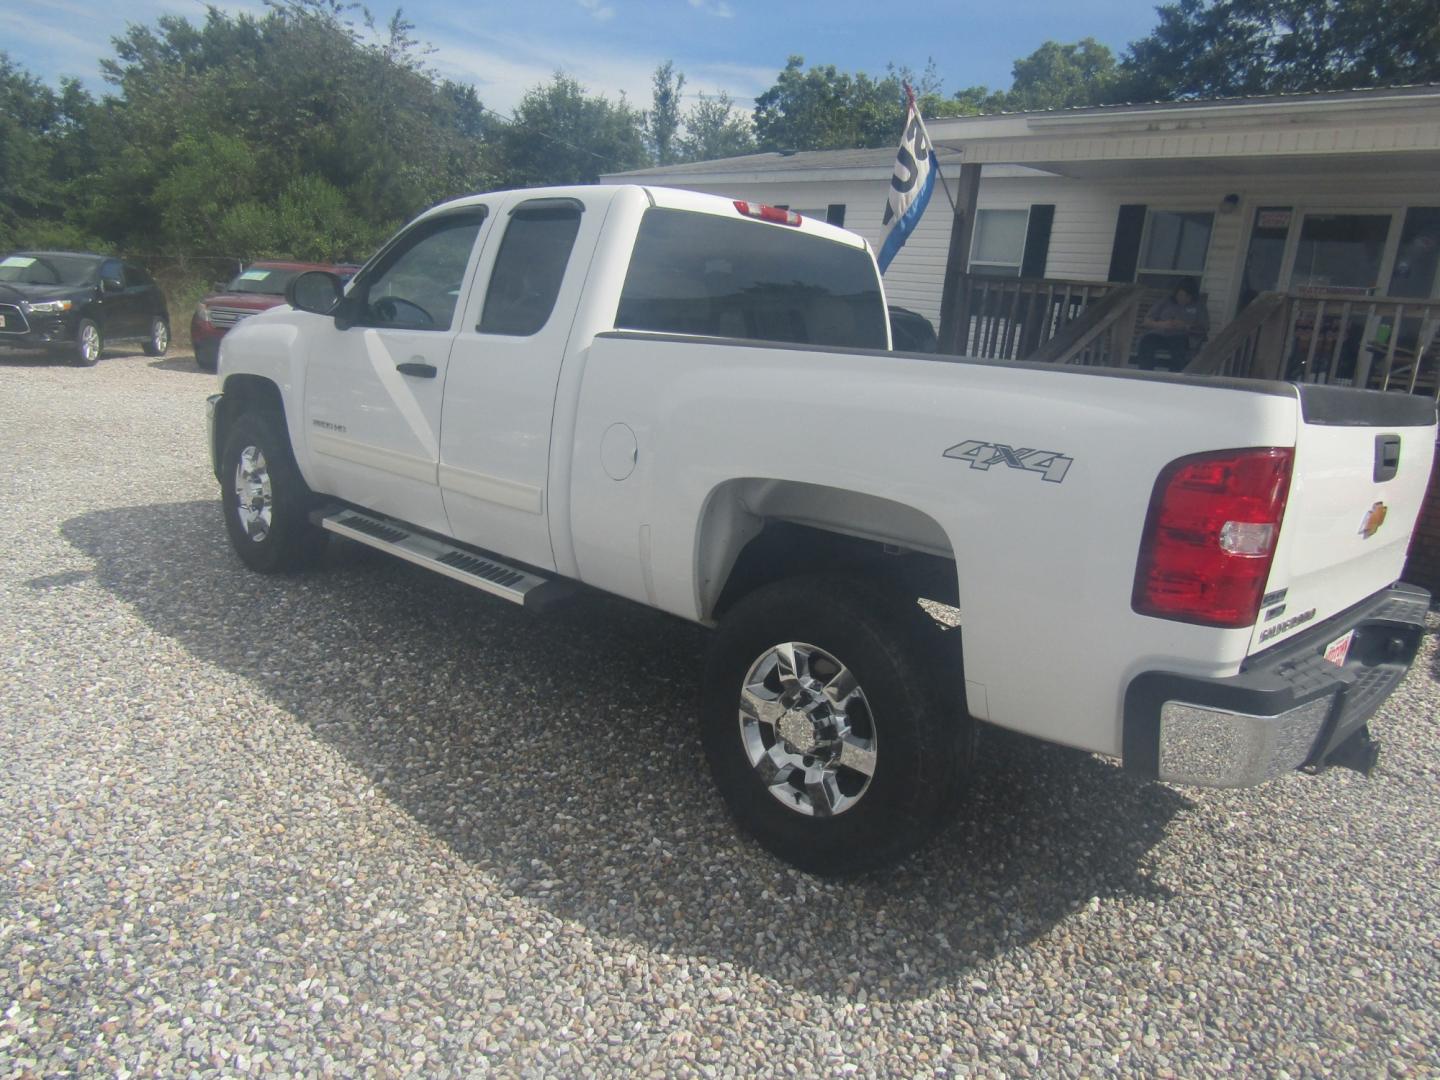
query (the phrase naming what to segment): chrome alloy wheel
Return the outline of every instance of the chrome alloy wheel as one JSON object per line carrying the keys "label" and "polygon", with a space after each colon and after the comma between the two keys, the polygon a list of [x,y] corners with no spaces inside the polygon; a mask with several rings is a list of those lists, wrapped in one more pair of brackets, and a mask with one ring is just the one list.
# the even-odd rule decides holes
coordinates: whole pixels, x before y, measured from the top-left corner
{"label": "chrome alloy wheel", "polygon": [[152,349],[158,354],[163,354],[168,347],[170,335],[169,329],[163,320],[156,319],[152,327]]}
{"label": "chrome alloy wheel", "polygon": [[831,817],[851,809],[868,792],[876,766],[877,741],[875,727],[866,696],[851,672],[832,655],[816,646],[790,641],[767,650],[749,667],[740,692],[739,726],[745,753],[771,795],[791,810],[806,816]]}
{"label": "chrome alloy wheel", "polygon": [[234,489],[239,520],[251,540],[260,543],[269,535],[272,520],[273,496],[268,466],[261,450],[253,445],[244,448],[239,456],[235,472]]}
{"label": "chrome alloy wheel", "polygon": [[101,339],[99,330],[93,323],[88,323],[81,327],[80,336],[80,351],[85,361],[90,364],[98,361],[101,351]]}

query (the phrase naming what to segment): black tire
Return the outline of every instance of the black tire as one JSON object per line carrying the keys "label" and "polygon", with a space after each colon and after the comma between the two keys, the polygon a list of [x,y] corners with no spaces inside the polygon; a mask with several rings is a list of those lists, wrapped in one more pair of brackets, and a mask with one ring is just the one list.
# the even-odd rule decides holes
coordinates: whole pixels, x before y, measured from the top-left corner
{"label": "black tire", "polygon": [[218,356],[219,346],[218,341],[202,341],[194,343],[194,355],[197,367],[202,371],[215,372],[218,367]]}
{"label": "black tire", "polygon": [[170,339],[170,331],[168,323],[163,316],[157,315],[152,317],[150,327],[150,333],[143,346],[146,356],[157,357],[163,356],[169,347]]}
{"label": "black tire", "polygon": [[[829,576],[788,580],[762,588],[739,602],[722,620],[708,656],[702,712],[702,740],[714,779],[738,823],[772,853],[807,872],[823,875],[848,875],[891,864],[921,845],[941,825],[962,794],[973,752],[974,724],[964,709],[957,636],[941,634],[917,605],[865,580]],[[865,707],[859,711],[861,732],[868,725],[874,754],[868,787],[862,775],[841,769],[836,774],[855,802],[830,816],[803,813],[790,804],[816,803],[781,784],[767,784],[753,763],[742,730],[740,695],[747,676],[774,646],[804,642],[849,668],[863,692]],[[791,746],[774,738],[782,725],[773,726],[768,745]]]}
{"label": "black tire", "polygon": [[[225,436],[220,465],[222,504],[226,528],[237,555],[251,569],[265,573],[288,572],[310,565],[323,551],[328,535],[310,522],[307,516],[314,500],[295,463],[281,417],[270,411],[251,411],[238,416]],[[241,516],[242,457],[246,462],[247,515],[250,525]],[[270,516],[267,524],[256,510],[267,504]],[[259,491],[268,491],[268,505]]]}
{"label": "black tire", "polygon": [[99,360],[104,347],[103,333],[97,323],[85,317],[77,325],[74,343],[71,348],[71,357],[74,365],[85,367],[94,366]]}

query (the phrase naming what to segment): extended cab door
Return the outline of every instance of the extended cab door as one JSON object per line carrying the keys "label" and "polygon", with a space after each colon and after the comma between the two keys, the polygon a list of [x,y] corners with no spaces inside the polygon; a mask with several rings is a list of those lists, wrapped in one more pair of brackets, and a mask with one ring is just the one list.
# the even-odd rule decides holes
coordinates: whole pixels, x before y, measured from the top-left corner
{"label": "extended cab door", "polygon": [[556,387],[572,324],[607,205],[604,199],[528,197],[520,191],[499,208],[492,228],[500,237],[487,245],[465,320],[456,338],[446,383],[438,479],[454,538],[545,569],[554,569],[548,522],[547,492],[552,420]]}
{"label": "extended cab door", "polygon": [[446,533],[448,529],[436,477],[440,440],[441,403],[446,372],[473,253],[479,248],[488,207],[474,204],[422,219],[400,235],[357,277],[334,317],[318,317],[308,332],[303,424],[317,489],[424,528]]}

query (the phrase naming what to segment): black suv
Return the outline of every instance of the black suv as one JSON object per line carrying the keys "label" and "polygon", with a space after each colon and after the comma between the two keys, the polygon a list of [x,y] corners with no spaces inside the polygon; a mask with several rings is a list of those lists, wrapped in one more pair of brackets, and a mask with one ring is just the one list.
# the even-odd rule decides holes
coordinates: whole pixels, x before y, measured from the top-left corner
{"label": "black suv", "polygon": [[109,256],[59,252],[14,252],[0,259],[0,345],[27,347],[45,346],[65,350],[77,365],[95,365],[108,341],[141,340],[147,355],[161,356],[169,346],[170,328],[168,312],[161,292],[147,271]]}

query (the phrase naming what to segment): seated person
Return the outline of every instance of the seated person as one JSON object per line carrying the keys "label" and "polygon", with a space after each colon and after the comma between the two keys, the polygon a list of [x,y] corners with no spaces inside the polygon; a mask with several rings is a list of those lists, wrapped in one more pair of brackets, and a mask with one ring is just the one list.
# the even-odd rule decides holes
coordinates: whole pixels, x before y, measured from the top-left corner
{"label": "seated person", "polygon": [[1188,362],[1193,343],[1202,341],[1208,330],[1208,316],[1204,305],[1200,303],[1198,282],[1188,277],[1180,280],[1169,298],[1154,305],[1141,325],[1146,332],[1140,339],[1138,350],[1139,367],[1146,370],[1154,370],[1159,367],[1172,372],[1182,370]]}

